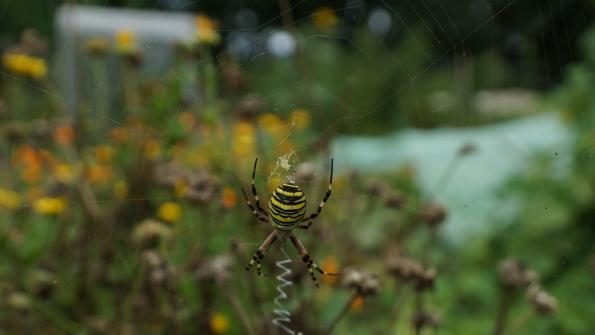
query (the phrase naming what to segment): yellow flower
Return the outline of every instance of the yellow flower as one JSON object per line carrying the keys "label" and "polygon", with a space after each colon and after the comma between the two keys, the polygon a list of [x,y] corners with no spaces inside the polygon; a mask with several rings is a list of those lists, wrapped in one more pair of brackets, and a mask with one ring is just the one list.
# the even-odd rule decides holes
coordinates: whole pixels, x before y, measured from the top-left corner
{"label": "yellow flower", "polygon": [[3,54],[2,61],[3,66],[9,71],[15,74],[26,76],[39,80],[44,79],[47,74],[47,65],[45,60],[39,57],[35,57],[20,53],[8,52]]}
{"label": "yellow flower", "polygon": [[59,181],[63,183],[68,183],[72,181],[73,179],[73,173],[72,169],[70,165],[63,163],[59,163],[61,164],[56,164],[53,168],[53,176]]}
{"label": "yellow flower", "polygon": [[209,323],[211,331],[216,334],[221,334],[226,332],[229,328],[229,320],[224,314],[218,313],[214,313],[210,318]]}
{"label": "yellow flower", "polygon": [[334,11],[329,7],[325,6],[321,6],[316,9],[313,14],[313,19],[315,26],[322,30],[328,30],[335,27],[337,24],[338,19]]}
{"label": "yellow flower", "polygon": [[292,124],[299,130],[305,129],[309,126],[311,118],[309,113],[304,109],[297,109],[293,111],[292,116]]}
{"label": "yellow flower", "polygon": [[217,26],[217,22],[211,19],[206,15],[202,14],[198,14],[195,20],[196,36],[198,43],[202,43],[210,45],[215,45],[219,43],[220,39],[220,35],[216,30]]}
{"label": "yellow flower", "polygon": [[135,52],[137,47],[136,44],[136,40],[134,32],[127,30],[120,30],[116,32],[115,39],[115,48],[117,52],[123,54],[127,54]]}
{"label": "yellow flower", "polygon": [[20,207],[21,203],[21,198],[19,194],[11,190],[0,188],[0,208],[3,208],[9,210],[14,210]]}
{"label": "yellow flower", "polygon": [[62,197],[42,197],[37,199],[33,203],[33,209],[38,213],[44,215],[57,215],[61,213],[66,209],[67,203],[66,199]]}
{"label": "yellow flower", "polygon": [[237,202],[237,196],[233,189],[229,188],[224,188],[222,191],[221,199],[221,203],[224,208],[232,208],[236,206]]}
{"label": "yellow flower", "polygon": [[189,187],[188,186],[187,182],[183,180],[177,180],[174,186],[174,193],[176,197],[181,198],[185,197],[187,195]]}
{"label": "yellow flower", "polygon": [[259,122],[263,129],[267,132],[273,136],[277,138],[283,137],[287,133],[287,128],[285,124],[277,115],[270,113],[264,113],[259,118]]}
{"label": "yellow flower", "polygon": [[102,163],[107,163],[111,161],[114,155],[114,151],[115,151],[113,147],[106,145],[99,145],[95,147],[95,156],[97,160],[98,161]]}
{"label": "yellow flower", "polygon": [[32,58],[30,59],[29,68],[29,75],[33,78],[40,80],[45,78],[47,74],[47,67],[46,62],[44,59],[38,58]]}
{"label": "yellow flower", "polygon": [[362,296],[358,295],[352,302],[350,306],[350,309],[357,312],[363,310],[364,304],[364,299]]}
{"label": "yellow flower", "polygon": [[161,220],[173,223],[177,221],[181,218],[182,214],[182,209],[180,205],[174,202],[165,202],[159,206],[157,211],[157,215]]}
{"label": "yellow flower", "polygon": [[161,147],[160,143],[156,140],[151,139],[144,142],[143,152],[146,159],[153,160],[157,159],[161,151]]}
{"label": "yellow flower", "polygon": [[120,200],[125,199],[128,195],[129,189],[128,185],[125,181],[121,180],[115,183],[113,187],[113,193],[116,198]]}
{"label": "yellow flower", "polygon": [[247,122],[237,122],[233,127],[233,138],[232,136],[233,154],[236,156],[244,157],[251,156],[254,151],[255,147],[255,128],[251,123]]}

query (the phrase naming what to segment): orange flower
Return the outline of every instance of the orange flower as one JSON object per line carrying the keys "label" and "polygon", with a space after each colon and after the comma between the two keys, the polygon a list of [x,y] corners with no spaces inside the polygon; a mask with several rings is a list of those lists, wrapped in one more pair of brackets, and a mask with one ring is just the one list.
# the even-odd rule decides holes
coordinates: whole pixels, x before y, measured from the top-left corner
{"label": "orange flower", "polygon": [[322,30],[328,30],[334,28],[337,24],[338,19],[334,11],[329,7],[325,6],[321,6],[316,9],[313,14],[313,19],[315,26]]}
{"label": "orange flower", "polygon": [[116,32],[115,39],[115,48],[118,53],[123,54],[130,54],[136,52],[137,50],[136,38],[134,32],[129,30],[120,30]]}
{"label": "orange flower", "polygon": [[179,115],[178,120],[184,130],[184,131],[188,133],[192,131],[197,122],[196,118],[192,113],[188,112],[184,112]]}
{"label": "orange flower", "polygon": [[350,309],[353,311],[359,312],[359,311],[363,310],[364,304],[364,298],[360,295],[359,295],[351,302]]}
{"label": "orange flower", "polygon": [[123,144],[128,141],[129,137],[129,132],[127,128],[121,127],[117,127],[119,128],[115,128],[110,131],[108,136],[112,142],[116,143],[117,144]]}
{"label": "orange flower", "polygon": [[[339,269],[338,263],[336,258],[332,256],[329,256],[322,261],[321,266],[324,270],[330,273],[338,273]],[[327,284],[331,285],[336,283],[338,279],[337,276],[321,276],[321,281]]]}
{"label": "orange flower", "polygon": [[71,146],[75,138],[75,133],[72,127],[64,125],[63,126],[59,126],[55,129],[53,134],[53,138],[56,144],[63,147]]}
{"label": "orange flower", "polygon": [[42,172],[41,168],[38,166],[31,165],[33,166],[27,166],[23,169],[21,171],[21,179],[28,184],[33,184],[37,183],[41,180]]}
{"label": "orange flower", "polygon": [[87,166],[85,173],[86,180],[93,184],[98,184],[107,182],[111,178],[112,174],[112,168],[106,165],[101,165],[96,164]]}
{"label": "orange flower", "polygon": [[101,163],[109,163],[112,159],[114,155],[114,151],[115,151],[113,147],[106,145],[99,145],[95,147],[95,156],[97,160]]}
{"label": "orange flower", "polygon": [[73,170],[71,166],[67,164],[63,163],[58,163],[60,164],[55,164],[53,167],[53,176],[59,181],[63,183],[68,183],[72,181],[73,179]]}
{"label": "orange flower", "polygon": [[145,141],[143,151],[145,158],[149,159],[150,160],[156,160],[161,152],[161,145],[158,141],[153,139],[150,139]]}
{"label": "orange flower", "polygon": [[230,188],[225,188],[222,190],[221,203],[224,208],[232,208],[236,206],[237,202],[237,196],[235,192]]}

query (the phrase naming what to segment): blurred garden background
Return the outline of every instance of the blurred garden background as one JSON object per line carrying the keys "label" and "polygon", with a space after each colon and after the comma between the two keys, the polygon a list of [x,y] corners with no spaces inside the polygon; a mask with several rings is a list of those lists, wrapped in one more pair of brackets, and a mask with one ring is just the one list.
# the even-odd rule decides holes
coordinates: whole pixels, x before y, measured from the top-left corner
{"label": "blurred garden background", "polygon": [[[595,334],[595,0],[403,0],[265,1],[119,0],[0,0],[0,334],[496,334]],[[294,179],[307,195],[308,214],[315,210],[325,194],[334,158],[333,193],[310,230],[295,230],[313,258],[323,269],[340,275],[319,277],[320,287],[314,286],[300,256],[289,242],[274,244],[263,260],[263,277],[244,268],[273,226],[256,220],[244,199],[240,188],[250,191],[252,167],[258,157],[255,184],[264,205],[277,185]]]}

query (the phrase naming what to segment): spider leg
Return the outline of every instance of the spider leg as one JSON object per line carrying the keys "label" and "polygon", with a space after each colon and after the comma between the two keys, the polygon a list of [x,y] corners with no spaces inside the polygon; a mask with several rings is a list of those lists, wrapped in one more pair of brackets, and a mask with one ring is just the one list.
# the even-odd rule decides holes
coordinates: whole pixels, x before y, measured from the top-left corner
{"label": "spider leg", "polygon": [[297,236],[293,232],[289,236],[292,242],[297,249],[303,261],[306,265],[309,271],[311,278],[314,283],[316,287],[319,287],[318,282],[314,273],[314,269],[318,271],[320,274],[327,275],[339,275],[336,273],[330,273],[323,270],[311,259],[306,249]]}
{"label": "spider leg", "polygon": [[270,216],[269,215],[261,206],[259,201],[259,197],[255,186],[255,177],[256,169],[258,158],[256,158],[254,164],[252,176],[251,185],[252,192],[255,200],[256,207],[260,213],[266,217]]}
{"label": "spider leg", "polygon": [[274,243],[277,238],[276,231],[272,231],[265,240],[259,247],[246,267],[246,271],[249,271],[255,262],[257,265],[257,273],[260,277],[262,275],[261,268],[261,262],[269,248]]}
{"label": "spider leg", "polygon": [[309,229],[313,222],[314,221],[310,220],[306,222],[303,221],[299,223],[297,227],[305,230]]}
{"label": "spider leg", "polygon": [[258,220],[262,222],[267,223],[269,222],[267,218],[259,214],[259,213],[250,201],[243,187],[241,189],[245,199],[246,203],[250,209],[251,209],[253,214]]}
{"label": "spider leg", "polygon": [[316,211],[309,216],[302,219],[302,222],[306,222],[306,224],[304,225],[299,225],[300,228],[304,229],[308,229],[312,223],[311,221],[313,221],[321,212],[331,194],[332,185],[333,173],[333,159],[331,159],[331,169],[329,185],[326,193],[324,197]]}

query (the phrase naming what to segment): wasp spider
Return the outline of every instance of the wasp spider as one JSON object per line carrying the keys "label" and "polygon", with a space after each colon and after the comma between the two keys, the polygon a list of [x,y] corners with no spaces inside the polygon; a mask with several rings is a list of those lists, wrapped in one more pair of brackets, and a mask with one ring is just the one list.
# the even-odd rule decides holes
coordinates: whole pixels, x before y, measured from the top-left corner
{"label": "wasp spider", "polygon": [[262,275],[261,268],[261,262],[265,254],[274,242],[278,240],[284,241],[288,237],[298,251],[309,271],[311,277],[315,285],[319,286],[314,273],[314,269],[322,274],[329,275],[337,275],[334,273],[329,273],[323,270],[312,260],[303,244],[293,232],[294,228],[309,229],[313,221],[321,212],[331,193],[333,170],[333,160],[331,160],[331,169],[329,186],[327,191],[317,210],[310,215],[306,217],[306,198],[303,191],[293,182],[283,184],[276,188],[270,198],[268,205],[268,211],[261,207],[261,206],[254,182],[256,169],[258,159],[256,159],[253,168],[251,189],[254,197],[255,207],[249,199],[243,187],[242,190],[247,204],[256,218],[260,221],[266,223],[270,223],[274,229],[259,247],[246,267],[247,272],[256,263],[257,271],[258,275]]}

